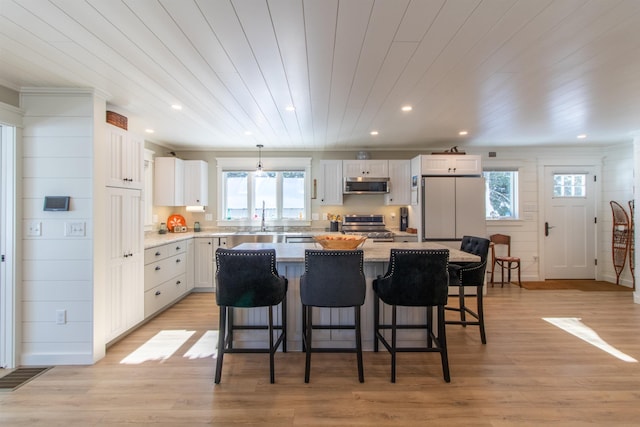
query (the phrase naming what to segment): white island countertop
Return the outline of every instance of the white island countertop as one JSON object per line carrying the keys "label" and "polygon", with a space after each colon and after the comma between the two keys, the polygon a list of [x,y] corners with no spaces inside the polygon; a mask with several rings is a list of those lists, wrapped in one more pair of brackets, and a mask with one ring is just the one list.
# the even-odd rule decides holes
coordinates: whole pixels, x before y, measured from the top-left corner
{"label": "white island countertop", "polygon": [[[394,248],[399,249],[449,249],[450,253],[450,262],[479,262],[480,258],[475,255],[455,249],[452,249],[437,243],[429,242],[375,242],[368,240],[360,247],[364,252],[364,262],[388,262],[390,255],[390,249]],[[305,249],[322,249],[319,245],[312,243],[244,243],[232,249],[243,249],[247,250],[262,249],[276,249],[276,260],[279,262],[304,262],[304,253]]]}

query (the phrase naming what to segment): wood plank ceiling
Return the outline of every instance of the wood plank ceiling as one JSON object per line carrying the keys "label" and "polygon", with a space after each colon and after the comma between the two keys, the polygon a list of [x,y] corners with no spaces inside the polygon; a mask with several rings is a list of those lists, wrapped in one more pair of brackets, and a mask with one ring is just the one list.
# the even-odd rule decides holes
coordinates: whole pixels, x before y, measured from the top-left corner
{"label": "wood plank ceiling", "polygon": [[[133,131],[156,130],[145,138],[181,149],[255,149],[256,143],[275,150],[409,149],[488,146],[608,144],[631,140],[640,127],[640,0],[203,0],[0,0],[0,85],[16,90],[33,87],[91,87],[104,94],[111,108],[128,115]],[[414,107],[411,112],[400,111],[405,104]],[[181,111],[172,110],[172,103],[184,106]],[[575,136],[585,133],[588,138],[578,141]]]}

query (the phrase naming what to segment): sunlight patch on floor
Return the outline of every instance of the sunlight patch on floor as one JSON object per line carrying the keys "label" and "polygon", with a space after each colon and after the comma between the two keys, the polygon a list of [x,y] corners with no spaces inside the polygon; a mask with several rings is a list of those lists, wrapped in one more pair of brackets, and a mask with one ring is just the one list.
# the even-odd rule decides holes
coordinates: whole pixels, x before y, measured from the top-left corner
{"label": "sunlight patch on floor", "polygon": [[637,360],[630,356],[626,355],[607,343],[592,329],[582,323],[580,318],[544,318],[542,319],[552,324],[604,351],[625,362],[632,362],[637,363]]}
{"label": "sunlight patch on floor", "polygon": [[176,330],[164,330],[159,332],[141,346],[131,353],[120,362],[122,364],[140,364],[149,361],[164,361],[173,355],[196,331]]}
{"label": "sunlight patch on floor", "polygon": [[216,330],[214,331],[206,331],[200,339],[185,353],[183,357],[191,359],[204,358],[217,358],[217,349],[218,331]]}

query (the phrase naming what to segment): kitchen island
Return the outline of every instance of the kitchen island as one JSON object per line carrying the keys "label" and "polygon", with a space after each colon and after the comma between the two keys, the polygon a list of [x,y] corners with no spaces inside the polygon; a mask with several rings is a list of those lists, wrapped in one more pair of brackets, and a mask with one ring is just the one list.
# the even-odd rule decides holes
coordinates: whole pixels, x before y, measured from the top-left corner
{"label": "kitchen island", "polygon": [[[298,351],[302,350],[302,309],[300,299],[300,278],[304,272],[304,249],[319,249],[319,245],[300,243],[244,243],[233,249],[275,249],[278,273],[288,278],[287,307],[287,341],[288,349]],[[479,262],[478,256],[430,242],[414,243],[382,242],[366,241],[361,248],[364,252],[364,270],[366,281],[366,296],[362,311],[362,341],[364,350],[373,350],[373,307],[374,297],[371,283],[379,275],[383,275],[387,269],[391,248],[412,249],[450,249],[450,262]],[[314,347],[353,347],[354,343],[353,331],[343,330],[316,330],[314,334]],[[349,308],[314,308],[314,324],[353,324],[353,310]],[[268,336],[262,331],[239,331],[234,334],[234,345],[241,347],[251,347],[266,345]],[[235,323],[249,325],[266,324],[268,313],[266,308],[245,310],[241,309],[235,310]],[[426,315],[424,308],[398,307],[398,323],[416,323],[423,322]],[[425,332],[417,330],[406,330],[398,338],[398,344],[415,346],[425,342],[426,336]],[[387,322],[390,317],[391,309],[386,305],[382,311],[383,322]]]}

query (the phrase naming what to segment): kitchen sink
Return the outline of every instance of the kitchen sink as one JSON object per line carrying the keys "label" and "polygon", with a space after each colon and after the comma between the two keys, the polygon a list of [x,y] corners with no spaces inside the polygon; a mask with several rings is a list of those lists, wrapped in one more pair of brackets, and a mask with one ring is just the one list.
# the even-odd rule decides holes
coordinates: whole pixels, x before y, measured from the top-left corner
{"label": "kitchen sink", "polygon": [[227,246],[232,248],[243,243],[283,243],[286,241],[286,237],[284,233],[272,232],[237,232],[227,237]]}

